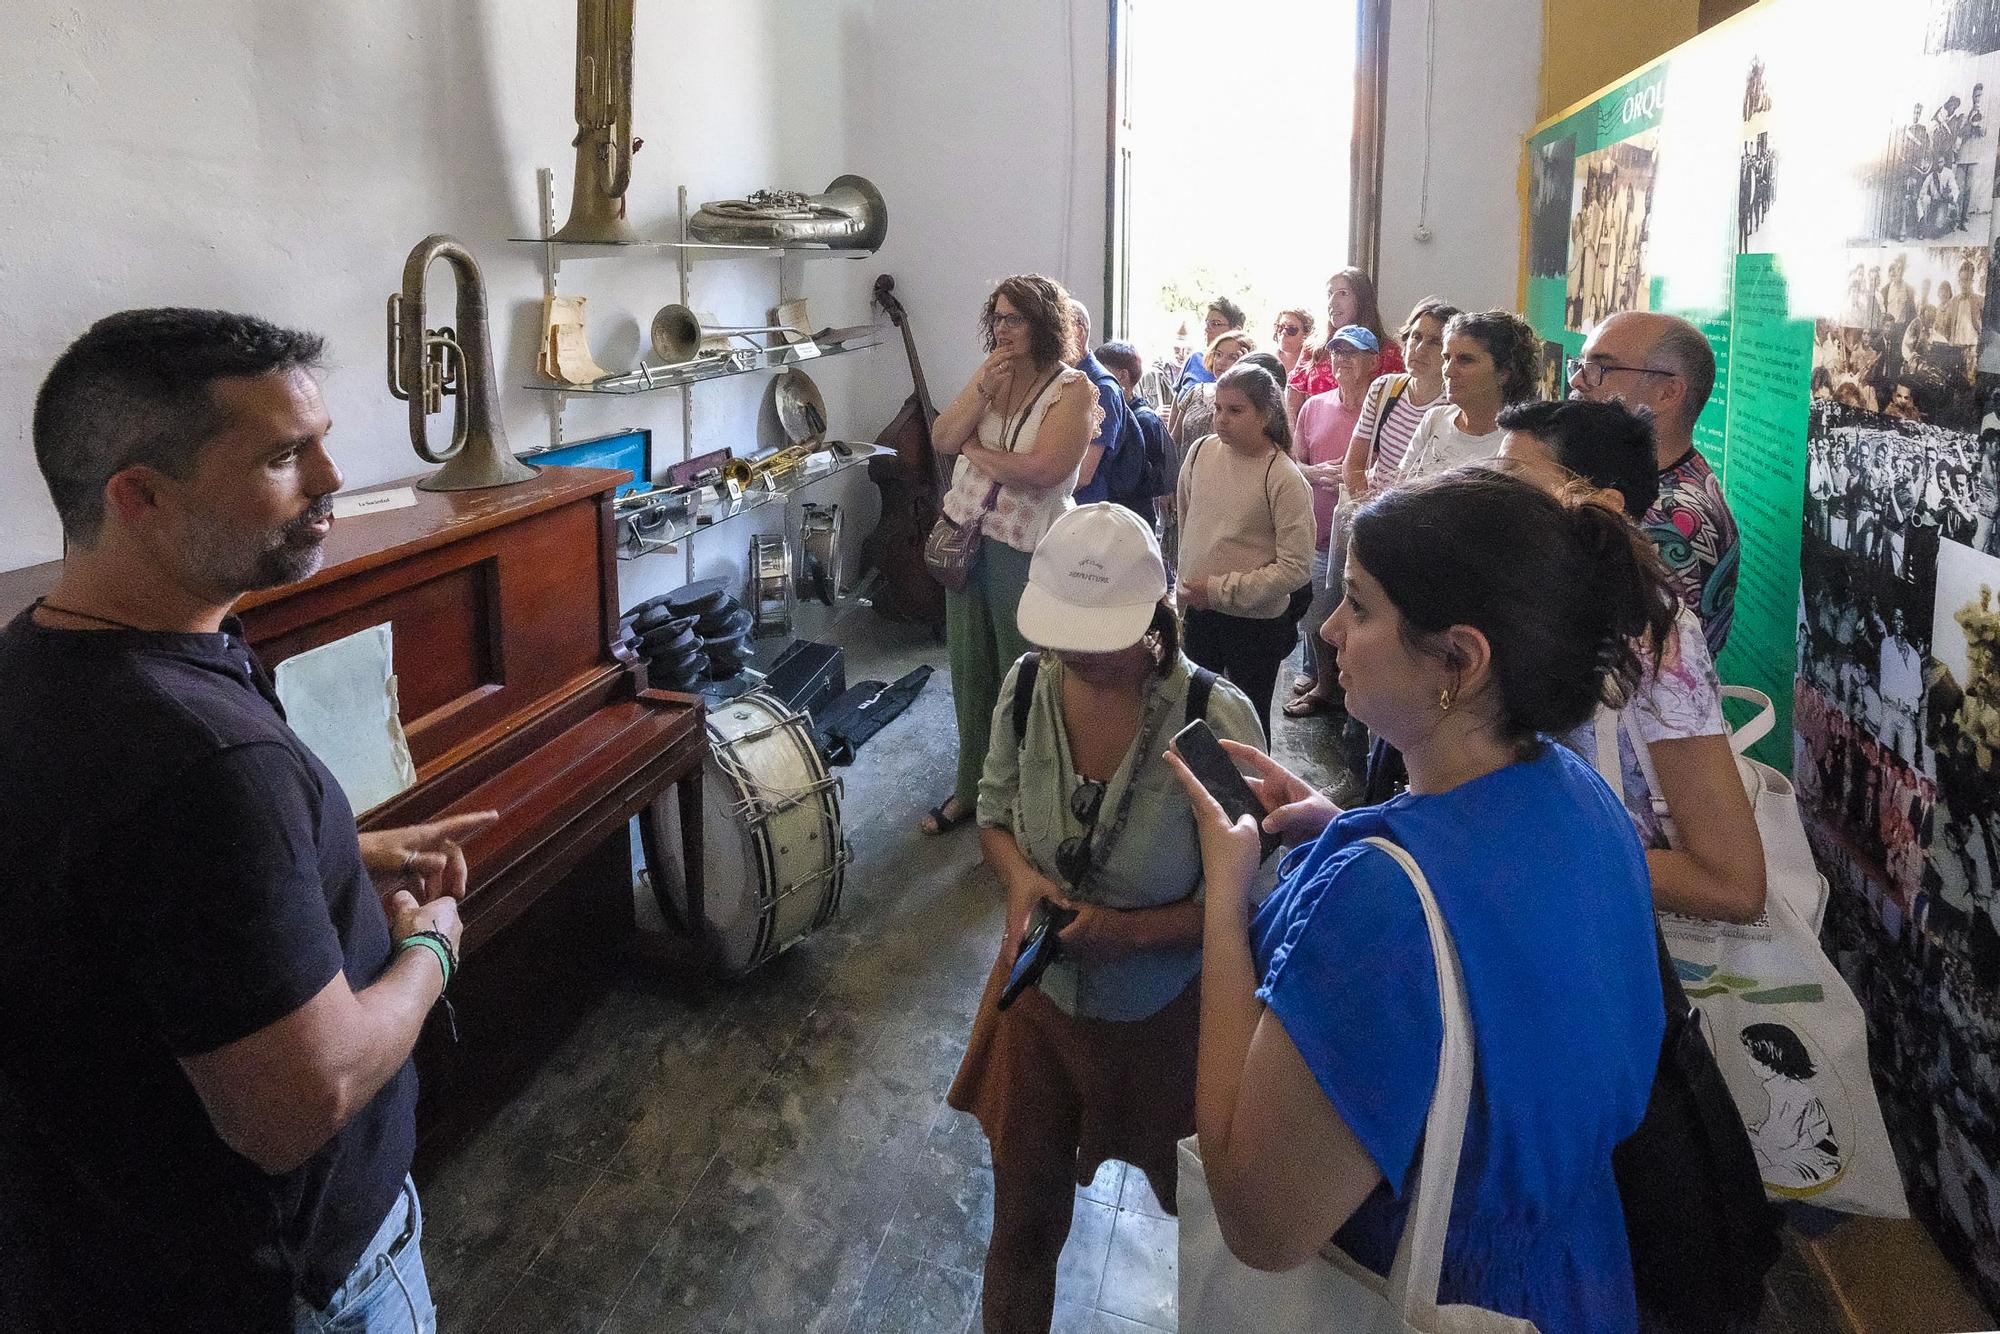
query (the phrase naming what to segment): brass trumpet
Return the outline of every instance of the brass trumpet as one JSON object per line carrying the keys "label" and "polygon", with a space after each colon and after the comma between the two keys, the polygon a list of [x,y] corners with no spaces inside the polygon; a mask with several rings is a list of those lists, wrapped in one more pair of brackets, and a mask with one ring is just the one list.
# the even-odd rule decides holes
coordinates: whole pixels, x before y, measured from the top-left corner
{"label": "brass trumpet", "polygon": [[578,0],[575,88],[576,152],[571,212],[566,224],[549,239],[566,243],[633,244],[642,240],[626,220],[624,198],[630,179],[632,157],[642,142],[631,135],[635,0]]}
{"label": "brass trumpet", "polygon": [[774,485],[798,470],[814,449],[807,445],[795,445],[756,459],[732,457],[723,463],[721,470],[724,482],[735,482],[741,490],[747,491],[761,479],[767,479]]}
{"label": "brass trumpet", "polygon": [[[509,484],[533,477],[539,469],[514,459],[505,437],[492,365],[485,289],[477,263],[469,251],[453,237],[433,233],[411,251],[404,266],[402,290],[388,297],[387,379],[393,397],[408,401],[411,440],[420,459],[445,466],[418,483],[419,489],[434,491],[474,490]],[[449,262],[457,281],[456,326],[426,329],[425,273],[437,257]],[[430,448],[426,426],[428,414],[442,410],[442,399],[455,394],[452,444],[441,453]]]}

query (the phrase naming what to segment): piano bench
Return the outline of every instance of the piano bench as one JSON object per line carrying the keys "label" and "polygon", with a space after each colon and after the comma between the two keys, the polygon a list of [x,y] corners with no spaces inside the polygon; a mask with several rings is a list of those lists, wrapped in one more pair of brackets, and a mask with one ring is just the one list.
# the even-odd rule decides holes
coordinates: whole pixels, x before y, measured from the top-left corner
{"label": "piano bench", "polygon": [[1785,1240],[1817,1287],[1834,1328],[1844,1334],[1946,1334],[1995,1328],[1993,1321],[1917,1220],[1819,1214],[1785,1229]]}

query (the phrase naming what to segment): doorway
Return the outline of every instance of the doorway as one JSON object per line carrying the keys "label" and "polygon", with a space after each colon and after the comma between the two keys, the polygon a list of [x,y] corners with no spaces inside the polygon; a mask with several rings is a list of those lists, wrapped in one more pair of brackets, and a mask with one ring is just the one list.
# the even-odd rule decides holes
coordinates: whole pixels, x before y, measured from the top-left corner
{"label": "doorway", "polygon": [[1266,346],[1278,310],[1300,307],[1324,323],[1324,279],[1348,262],[1358,0],[1240,0],[1227,7],[1205,0],[1111,0],[1111,166],[1108,190],[1107,325],[1151,362],[1185,354],[1200,342],[1204,308],[1221,295],[1245,309],[1248,331]]}

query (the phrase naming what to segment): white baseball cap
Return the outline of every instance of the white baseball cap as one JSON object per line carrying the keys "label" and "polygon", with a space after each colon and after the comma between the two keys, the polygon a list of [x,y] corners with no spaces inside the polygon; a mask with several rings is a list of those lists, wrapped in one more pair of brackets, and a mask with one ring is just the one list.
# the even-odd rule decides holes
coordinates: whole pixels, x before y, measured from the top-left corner
{"label": "white baseball cap", "polygon": [[1027,641],[1050,650],[1088,653],[1117,652],[1142,640],[1167,589],[1165,568],[1153,531],[1135,512],[1121,505],[1105,502],[1076,507],[1057,519],[1036,547],[1017,614],[1018,630]]}

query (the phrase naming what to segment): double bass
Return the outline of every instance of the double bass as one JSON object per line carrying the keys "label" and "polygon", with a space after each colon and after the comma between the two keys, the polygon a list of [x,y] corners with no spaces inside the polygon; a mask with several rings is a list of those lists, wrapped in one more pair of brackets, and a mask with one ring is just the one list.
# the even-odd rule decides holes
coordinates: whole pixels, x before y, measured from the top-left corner
{"label": "double bass", "polygon": [[923,558],[925,540],[939,516],[942,496],[948,480],[941,472],[930,432],[938,413],[928,393],[907,313],[894,294],[894,278],[886,273],[876,279],[873,298],[901,331],[913,379],[913,391],[878,441],[895,452],[870,459],[867,472],[882,493],[879,522],[862,546],[862,570],[880,570],[881,578],[872,600],[876,610],[890,620],[926,624],[941,633],[944,622],[944,591],[930,573]]}

